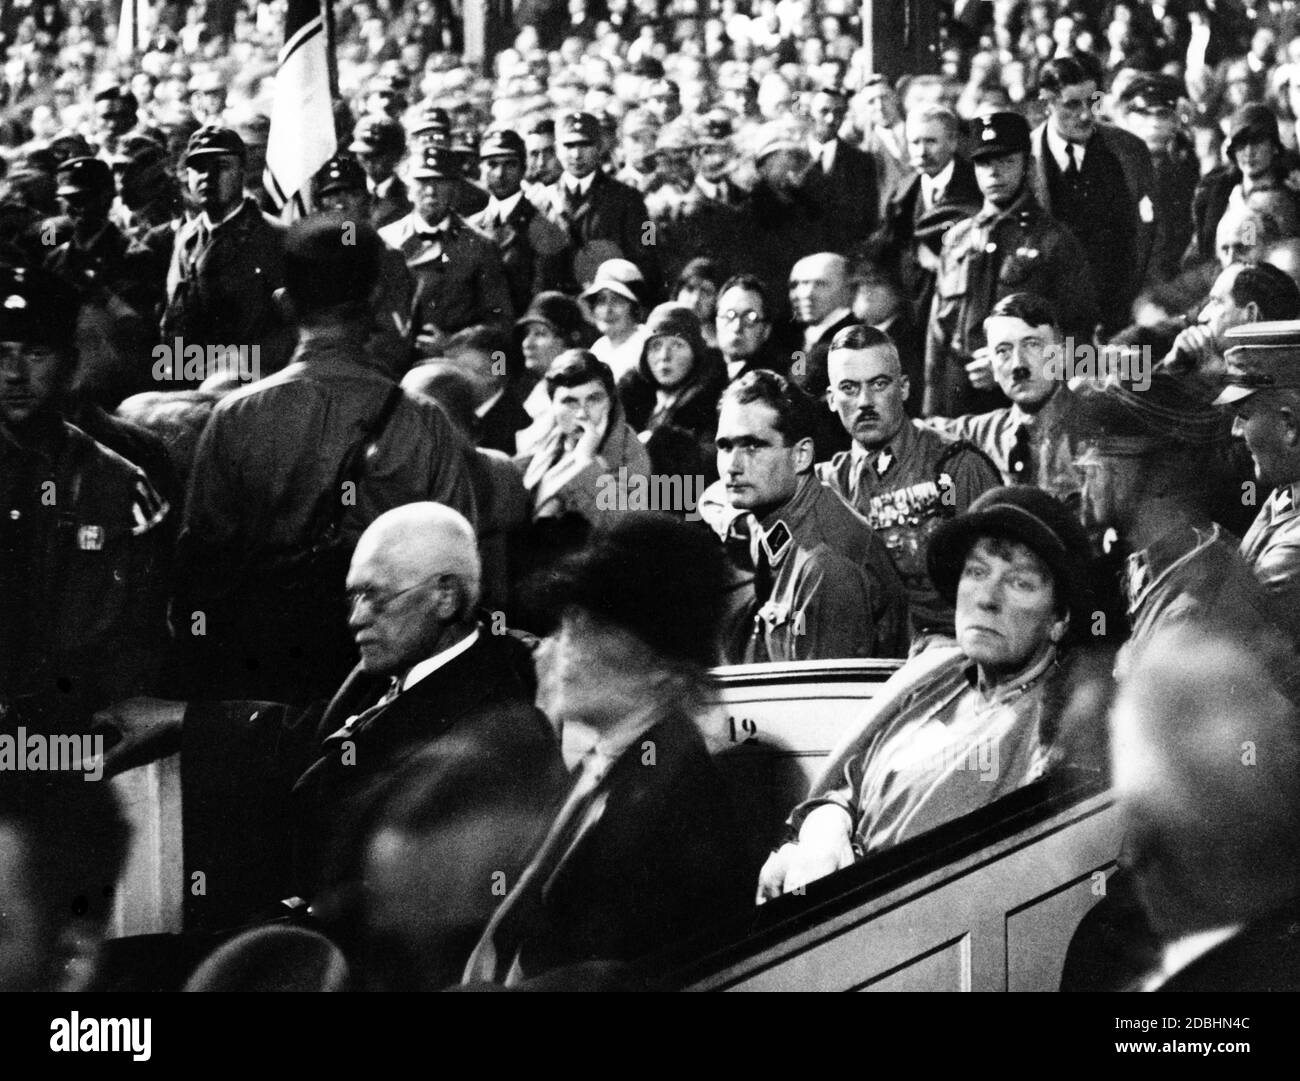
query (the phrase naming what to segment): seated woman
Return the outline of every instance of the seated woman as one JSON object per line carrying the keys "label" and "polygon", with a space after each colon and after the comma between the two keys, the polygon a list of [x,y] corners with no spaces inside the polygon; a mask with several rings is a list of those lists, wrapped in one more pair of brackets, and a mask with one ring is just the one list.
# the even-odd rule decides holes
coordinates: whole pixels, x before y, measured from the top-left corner
{"label": "seated woman", "polygon": [[675,301],[691,309],[697,317],[707,349],[720,358],[716,329],[718,302],[721,286],[728,279],[720,265],[707,258],[694,258],[686,265],[677,279],[672,296]]}
{"label": "seated woman", "polygon": [[583,302],[589,307],[592,321],[603,335],[591,346],[591,353],[611,368],[616,380],[637,366],[645,339],[644,329],[641,323],[644,313],[643,293],[645,282],[640,270],[627,259],[610,259],[599,265],[594,281],[581,294]]}
{"label": "seated woman", "polygon": [[668,302],[655,308],[645,324],[646,341],[637,367],[619,380],[618,389],[630,425],[639,432],[652,432],[662,427],[673,426],[687,430],[703,443],[711,443],[716,430],[718,401],[726,381],[725,367],[707,357],[698,321],[693,313],[683,305]]}
{"label": "seated woman", "polygon": [[516,332],[526,368],[518,390],[525,409],[533,419],[532,424],[516,433],[517,453],[525,454],[533,451],[549,429],[551,420],[550,400],[544,377],[554,359],[568,349],[589,347],[598,335],[595,328],[590,324],[577,301],[561,292],[547,291],[535,295],[527,311],[516,321]]}
{"label": "seated woman", "polygon": [[[760,873],[758,902],[802,887],[872,852],[911,838],[970,813],[1039,778],[1060,761],[1076,733],[1061,731],[1069,681],[1063,653],[1071,634],[1082,635],[1093,609],[1088,580],[1090,549],[1082,527],[1062,503],[1038,488],[1024,487],[991,489],[935,533],[927,557],[936,589],[955,609],[957,646],[931,648],[909,661],[882,689],[863,728],[834,751],[806,801],[796,807],[788,822],[793,840],[771,855]],[[1070,716],[1084,727],[1105,725],[1102,717],[1074,709]]]}
{"label": "seated woman", "polygon": [[651,467],[647,452],[625,420],[610,368],[586,350],[572,349],[557,356],[544,379],[551,401],[552,426],[534,453],[514,459],[522,473],[533,520],[575,515],[592,524],[605,512],[627,509],[617,489],[635,476],[647,477]]}

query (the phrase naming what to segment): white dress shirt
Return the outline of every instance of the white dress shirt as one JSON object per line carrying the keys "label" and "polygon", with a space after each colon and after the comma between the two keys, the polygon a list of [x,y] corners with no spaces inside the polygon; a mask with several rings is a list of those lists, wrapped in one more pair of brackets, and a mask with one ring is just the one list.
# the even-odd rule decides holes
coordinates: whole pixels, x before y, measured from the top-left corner
{"label": "white dress shirt", "polygon": [[1069,155],[1067,151],[1067,145],[1072,147],[1074,160],[1078,168],[1082,170],[1085,153],[1085,146],[1073,143],[1069,144],[1056,130],[1050,121],[1045,128],[1046,142],[1062,173],[1067,172],[1069,165]]}
{"label": "white dress shirt", "polygon": [[955,169],[955,157],[945,167],[932,177],[924,173],[921,174],[921,189],[924,208],[928,210],[941,200],[953,176]]}

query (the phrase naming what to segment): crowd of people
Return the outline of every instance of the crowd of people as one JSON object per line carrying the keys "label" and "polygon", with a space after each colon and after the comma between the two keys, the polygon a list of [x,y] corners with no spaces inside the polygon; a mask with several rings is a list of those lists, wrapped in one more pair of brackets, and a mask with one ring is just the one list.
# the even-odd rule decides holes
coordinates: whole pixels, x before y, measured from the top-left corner
{"label": "crowd of people", "polygon": [[[0,838],[32,920],[0,986],[178,984],[233,930],[278,919],[190,978],[208,987],[276,956],[283,983],[369,987],[650,986],[667,974],[658,953],[714,920],[768,901],[1069,767],[1115,778],[1129,833],[1120,896],[1097,920],[1129,945],[1096,980],[1144,986],[1262,980],[1252,950],[1290,920],[1300,894],[1294,786],[1300,629],[1300,57],[1295,3],[998,0],[941,10],[934,70],[885,79],[862,47],[862,11],[839,0],[520,4],[508,46],[470,65],[458,13],[438,0],[360,2],[335,11],[336,153],[314,177],[297,221],[278,212],[264,176],[284,3],[163,3],[140,50],[121,50],[104,6],[41,0],[4,9],[0,188],[0,731],[108,734],[110,773],[180,750],[186,870],[212,882],[185,897],[187,937],[164,977],[120,948],[115,965],[92,963],[105,914],[68,904],[111,888],[126,842],[101,787],[0,775]],[[710,702],[712,665],[891,657],[902,665],[790,818],[761,869],[695,723]],[[1214,650],[1247,656],[1269,769],[1240,777],[1199,744],[1183,762],[1162,685],[1212,679]],[[1281,853],[1267,872],[1217,854],[1255,813]],[[1212,842],[1184,783],[1247,807]],[[1216,697],[1189,722],[1232,735],[1244,722]],[[63,836],[48,816],[96,819],[95,832]],[[1300,987],[1300,965],[1275,964],[1268,985]],[[967,768],[991,749],[995,777]]]}

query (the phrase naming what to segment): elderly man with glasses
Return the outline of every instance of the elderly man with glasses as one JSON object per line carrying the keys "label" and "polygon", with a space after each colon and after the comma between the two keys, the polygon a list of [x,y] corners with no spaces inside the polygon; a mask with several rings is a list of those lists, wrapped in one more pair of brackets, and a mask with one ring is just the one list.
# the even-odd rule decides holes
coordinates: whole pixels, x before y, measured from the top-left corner
{"label": "elderly man with glasses", "polygon": [[502,626],[480,621],[477,610],[481,572],[475,532],[463,515],[440,503],[416,502],[390,510],[373,521],[356,546],[347,577],[346,617],[361,659],[330,702],[301,709],[276,704],[243,702],[190,702],[135,697],[100,714],[98,719],[122,731],[123,739],[110,754],[109,771],[121,770],[180,746],[186,874],[203,871],[209,888],[187,894],[186,927],[228,927],[275,901],[295,895],[319,901],[349,884],[344,839],[387,777],[409,756],[436,743],[469,760],[507,755],[520,764],[520,786],[545,783],[562,770],[558,742],[549,723],[531,704],[536,686],[529,647]]}

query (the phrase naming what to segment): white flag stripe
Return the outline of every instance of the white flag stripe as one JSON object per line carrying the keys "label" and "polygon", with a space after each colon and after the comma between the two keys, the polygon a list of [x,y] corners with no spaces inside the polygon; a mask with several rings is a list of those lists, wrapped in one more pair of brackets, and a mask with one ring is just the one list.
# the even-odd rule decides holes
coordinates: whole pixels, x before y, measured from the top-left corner
{"label": "white flag stripe", "polygon": [[267,154],[267,170],[274,182],[270,189],[276,198],[284,202],[299,194],[305,195],[308,183],[337,150],[329,78],[328,41],[322,18],[316,17],[304,24],[285,45],[276,79]]}

